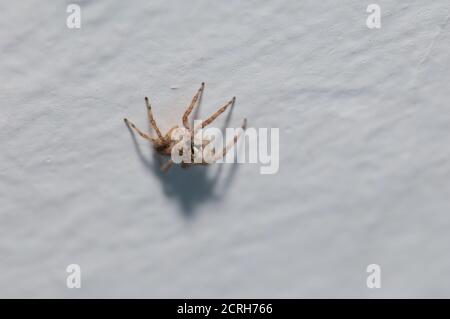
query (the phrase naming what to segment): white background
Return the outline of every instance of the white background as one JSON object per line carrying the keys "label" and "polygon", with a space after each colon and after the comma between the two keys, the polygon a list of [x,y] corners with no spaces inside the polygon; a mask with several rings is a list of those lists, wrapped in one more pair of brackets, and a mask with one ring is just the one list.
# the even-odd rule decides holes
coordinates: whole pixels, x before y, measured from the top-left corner
{"label": "white background", "polygon": [[[82,12],[82,29],[68,29],[66,7],[70,2],[2,1],[0,10],[0,297],[450,297],[449,217],[450,167],[448,94],[450,79],[449,1],[376,1],[381,7],[381,30],[367,29],[366,1],[116,1],[79,1]],[[143,96],[151,98],[155,117],[164,131],[181,121],[181,115],[202,81],[207,84],[198,115],[208,115],[236,94],[237,100],[227,126],[238,126],[246,116],[250,127],[280,127],[280,173],[260,176],[258,165],[219,165],[207,169],[173,170],[166,178],[160,174],[148,143],[137,136],[136,143],[121,119],[127,117],[148,131]],[[375,290],[366,288],[366,265],[374,263],[382,267],[382,289]],[[66,289],[66,267],[73,262],[82,267],[82,289]],[[225,114],[216,126],[227,125]]]}

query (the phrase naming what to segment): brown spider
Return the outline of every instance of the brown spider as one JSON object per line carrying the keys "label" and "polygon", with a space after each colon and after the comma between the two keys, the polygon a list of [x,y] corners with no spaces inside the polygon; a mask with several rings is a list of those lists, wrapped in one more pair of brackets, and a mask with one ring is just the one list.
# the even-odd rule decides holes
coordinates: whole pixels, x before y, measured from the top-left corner
{"label": "brown spider", "polygon": [[[207,162],[203,160],[199,162],[194,161],[195,146],[194,145],[194,137],[198,130],[205,127],[211,123],[230,106],[234,104],[236,98],[234,97],[227,103],[220,108],[208,118],[201,122],[199,126],[191,128],[189,121],[189,116],[197,103],[204,90],[205,83],[203,82],[185,112],[182,118],[183,125],[189,132],[191,144],[190,161],[181,161],[180,165],[184,168],[195,164],[206,165],[215,162],[226,155],[226,154],[236,143],[246,126],[246,120],[245,118],[241,127],[243,130],[239,130],[232,141],[228,145],[224,147],[221,153],[214,154],[213,160]],[[126,124],[132,128],[142,137],[152,142],[155,150],[160,154],[166,156],[171,156],[173,147],[179,142],[172,137],[172,133],[180,126],[177,125],[173,127],[164,135],[162,134],[153,117],[151,106],[147,97],[145,99],[149,121],[159,137],[155,138],[145,134],[126,118],[124,120]],[[164,173],[167,173],[173,164],[173,160],[169,159],[161,168]],[[205,146],[212,141],[208,139],[202,139],[202,146]]]}

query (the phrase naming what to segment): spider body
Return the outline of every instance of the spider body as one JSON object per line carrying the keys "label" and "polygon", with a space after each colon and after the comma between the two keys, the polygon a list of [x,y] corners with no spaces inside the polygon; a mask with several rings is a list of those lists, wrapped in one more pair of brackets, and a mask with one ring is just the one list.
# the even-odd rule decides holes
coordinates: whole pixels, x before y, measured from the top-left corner
{"label": "spider body", "polygon": [[[213,157],[212,161],[205,161],[200,155],[203,148],[213,141],[208,138],[202,138],[200,142],[195,136],[198,130],[203,128],[211,123],[230,106],[235,103],[235,97],[220,108],[197,127],[191,127],[189,120],[189,116],[192,112],[193,108],[197,105],[200,98],[203,92],[205,84],[203,82],[183,115],[182,120],[184,128],[183,132],[189,136],[184,136],[189,144],[179,151],[179,156],[183,155],[183,150],[188,150],[190,154],[186,155],[189,159],[182,160],[179,164],[184,168],[194,165],[206,165],[216,161],[226,155],[227,151],[235,145],[242,131],[241,129],[234,137],[233,141],[223,148],[222,152],[217,153],[213,153]],[[164,156],[172,156],[173,150],[180,142],[180,136],[174,136],[180,127],[177,125],[173,127],[163,136],[153,117],[151,105],[147,97],[145,97],[148,117],[150,123],[158,137],[152,137],[144,133],[131,122],[127,119],[124,119],[125,123],[134,130],[142,137],[150,141],[153,145],[156,152]],[[173,159],[169,159],[161,168],[166,174],[174,163]],[[246,125],[246,118],[241,128],[244,130]]]}

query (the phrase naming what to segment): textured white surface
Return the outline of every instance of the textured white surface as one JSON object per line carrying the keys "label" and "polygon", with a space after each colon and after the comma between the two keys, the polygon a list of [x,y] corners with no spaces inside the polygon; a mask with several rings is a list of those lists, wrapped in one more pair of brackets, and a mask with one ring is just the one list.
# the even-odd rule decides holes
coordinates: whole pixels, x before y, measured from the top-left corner
{"label": "textured white surface", "polygon": [[[450,116],[448,100],[450,77],[449,1],[377,1],[382,10],[382,29],[370,30],[365,26],[367,1],[220,1],[139,1],[81,1],[82,29],[70,30],[65,26],[67,3],[5,2],[0,3],[0,86],[0,297],[450,297],[449,215],[450,175]],[[138,136],[136,144],[121,119],[126,116],[147,130],[143,96],[150,96],[156,118],[164,130],[179,122],[181,114],[202,81],[207,83],[199,114],[207,115],[234,95],[238,98],[228,125],[237,127],[246,116],[251,127],[280,127],[280,172],[273,176],[262,176],[257,165],[225,166],[216,178],[217,166],[207,170],[175,170],[165,179],[156,170],[149,146]],[[373,263],[382,265],[382,288],[375,291],[366,288],[366,265]],[[82,289],[65,288],[66,265],[77,262],[82,268]]]}

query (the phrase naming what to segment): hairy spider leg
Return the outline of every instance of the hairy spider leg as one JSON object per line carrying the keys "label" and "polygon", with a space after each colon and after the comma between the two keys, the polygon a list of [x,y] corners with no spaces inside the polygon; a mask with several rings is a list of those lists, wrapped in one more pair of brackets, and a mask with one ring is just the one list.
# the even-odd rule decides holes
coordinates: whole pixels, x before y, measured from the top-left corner
{"label": "hairy spider leg", "polygon": [[171,138],[171,135],[174,130],[178,128],[178,125],[177,125],[173,127],[166,133],[166,134],[164,138],[166,142],[170,142]]}
{"label": "hairy spider leg", "polygon": [[166,174],[167,174],[171,167],[172,167],[173,163],[172,159],[168,160],[162,167],[161,165],[161,169],[165,175]]}
{"label": "hairy spider leg", "polygon": [[198,129],[203,128],[211,123],[221,114],[231,105],[232,105],[235,103],[236,97],[233,97],[231,100],[221,107],[213,114],[208,118],[201,123],[195,130],[195,134]]}
{"label": "hairy spider leg", "polygon": [[158,136],[161,141],[163,140],[163,136],[157,125],[155,120],[154,120],[152,112],[151,105],[147,97],[145,97],[145,100],[147,108],[148,117],[150,122],[152,126],[155,130]]}
{"label": "hairy spider leg", "polygon": [[232,141],[231,140],[227,146],[223,148],[222,153],[217,153],[214,158],[214,161],[212,162],[215,162],[221,158],[225,157],[225,156],[230,149],[236,144],[242,132],[246,130],[245,129],[247,124],[247,119],[244,119],[242,126],[241,125],[242,130],[239,130],[234,137]]}
{"label": "hairy spider leg", "polygon": [[154,143],[158,143],[159,141],[156,139],[151,137],[144,133],[139,129],[136,126],[136,125],[127,119],[125,117],[124,122],[125,122],[127,126],[129,126],[135,130],[140,136]]}
{"label": "hairy spider leg", "polygon": [[203,81],[201,85],[197,92],[192,99],[191,103],[190,104],[186,110],[182,118],[183,124],[185,128],[190,129],[190,126],[188,118],[192,111],[196,103],[203,92],[205,84]]}

